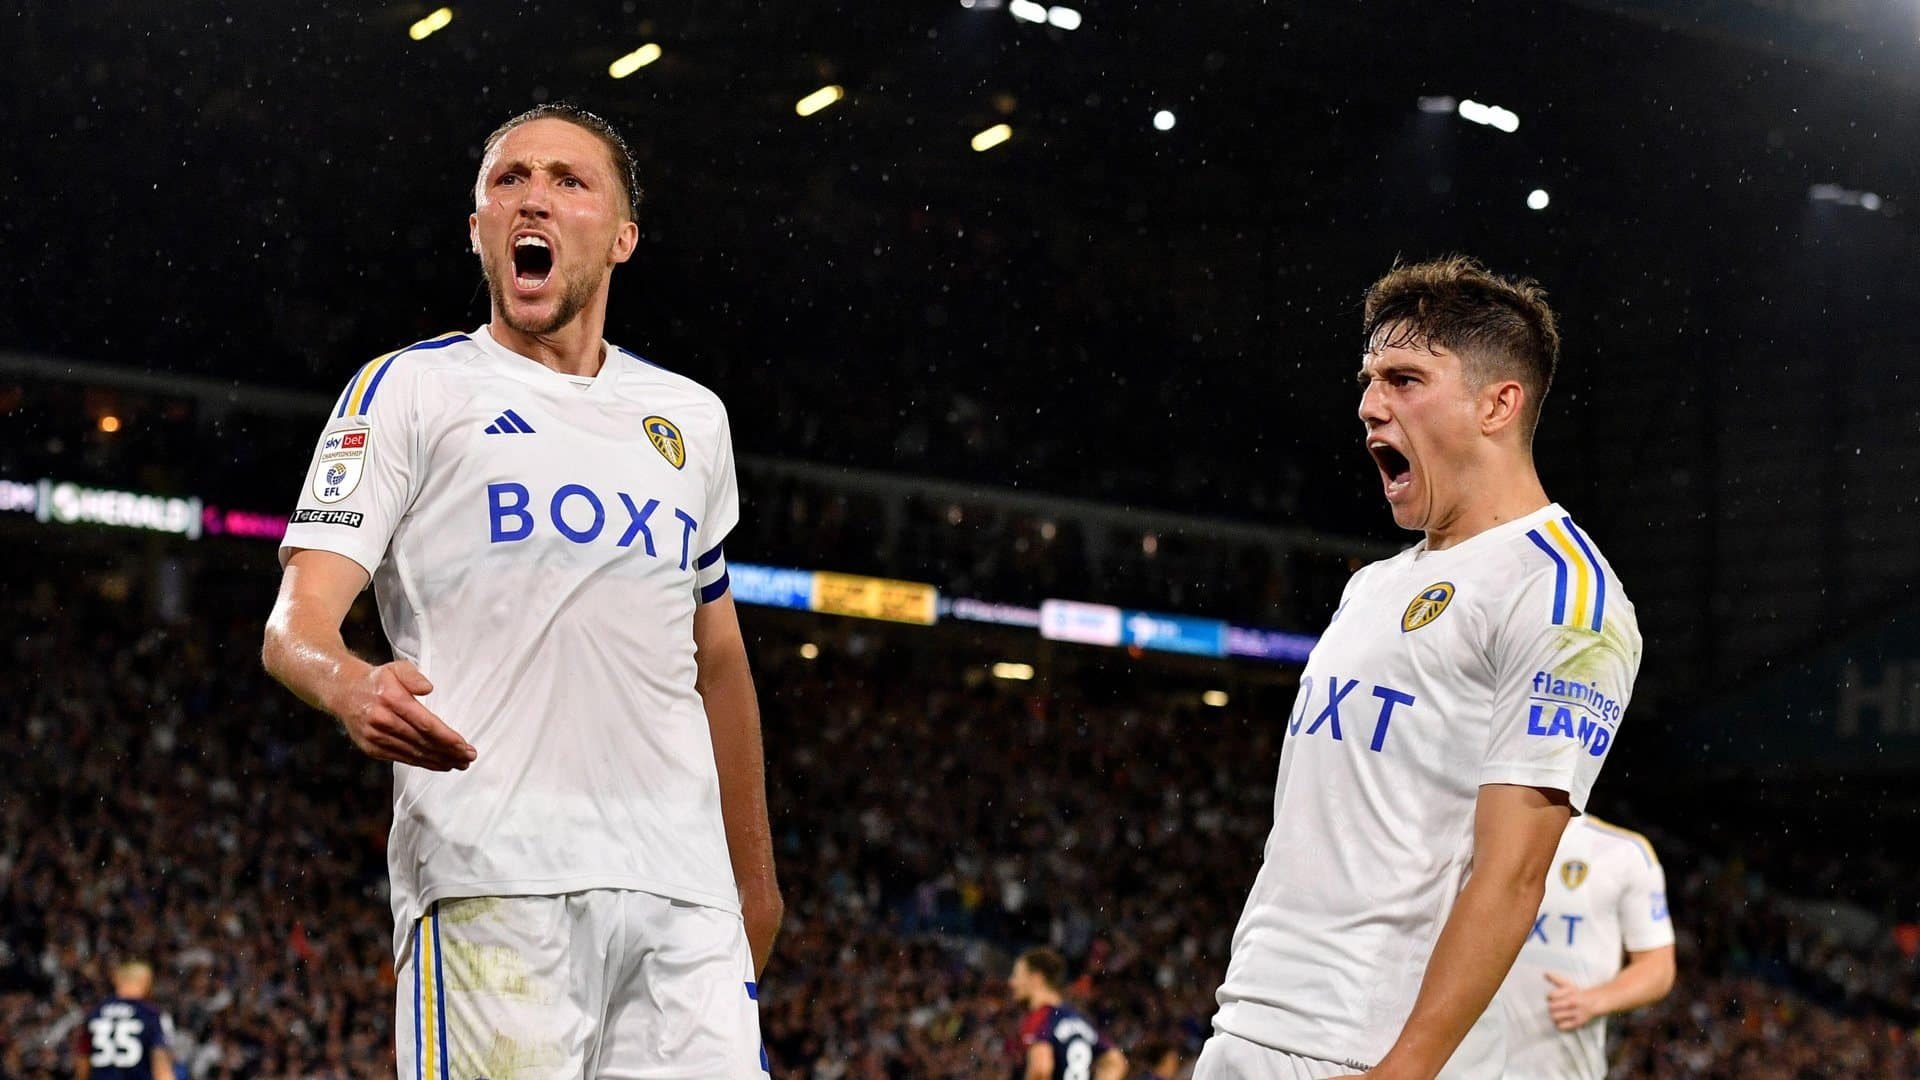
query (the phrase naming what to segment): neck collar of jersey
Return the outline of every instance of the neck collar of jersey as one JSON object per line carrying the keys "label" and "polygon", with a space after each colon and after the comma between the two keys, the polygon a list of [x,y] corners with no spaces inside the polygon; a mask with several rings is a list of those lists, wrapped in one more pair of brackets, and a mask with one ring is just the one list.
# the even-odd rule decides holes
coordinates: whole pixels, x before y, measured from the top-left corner
{"label": "neck collar of jersey", "polygon": [[621,365],[632,361],[618,349],[603,340],[603,363],[596,376],[586,377],[561,373],[534,359],[507,347],[492,336],[488,326],[483,325],[471,334],[475,344],[507,374],[532,385],[562,390],[574,395],[599,396],[609,392]]}
{"label": "neck collar of jersey", "polygon": [[1550,518],[1565,516],[1566,512],[1557,503],[1551,502],[1541,508],[1521,517],[1486,529],[1439,551],[1429,551],[1425,537],[1414,546],[1415,558],[1422,561],[1452,557],[1465,550],[1477,550],[1481,547],[1496,545],[1506,539],[1520,534],[1539,525]]}

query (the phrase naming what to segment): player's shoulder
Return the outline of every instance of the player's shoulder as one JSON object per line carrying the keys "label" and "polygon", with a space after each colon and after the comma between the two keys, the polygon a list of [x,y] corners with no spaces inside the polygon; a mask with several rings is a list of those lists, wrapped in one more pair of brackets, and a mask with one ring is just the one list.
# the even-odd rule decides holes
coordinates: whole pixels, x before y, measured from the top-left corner
{"label": "player's shoulder", "polygon": [[1648,867],[1658,867],[1659,859],[1651,842],[1642,834],[1588,814],[1584,814],[1569,826],[1581,828],[1598,853],[1604,851],[1614,855],[1630,866],[1636,864]]}
{"label": "player's shoulder", "polygon": [[1397,576],[1397,571],[1411,563],[1418,557],[1419,548],[1416,544],[1394,554],[1363,565],[1349,577],[1346,590],[1349,595],[1357,594],[1371,585]]}
{"label": "player's shoulder", "polygon": [[1548,625],[1600,632],[1610,624],[1637,637],[1637,623],[1632,602],[1617,574],[1590,533],[1574,517],[1556,504],[1520,523],[1500,546],[1500,558],[1489,567],[1493,580],[1515,593],[1537,598],[1537,613]]}
{"label": "player's shoulder", "polygon": [[607,361],[609,365],[619,365],[617,372],[621,380],[621,390],[626,393],[638,392],[652,396],[664,393],[702,407],[708,407],[724,412],[724,403],[716,392],[693,378],[674,371],[632,350],[610,344]]}
{"label": "player's shoulder", "polygon": [[101,999],[89,1013],[89,1018],[96,1018],[110,1012],[121,1016],[136,1015],[144,1019],[149,1018],[157,1019],[159,1015],[158,1010],[150,1003],[144,1000],[125,998],[114,995]]}
{"label": "player's shoulder", "polygon": [[348,380],[330,415],[335,420],[368,416],[383,397],[389,402],[408,393],[421,374],[430,369],[463,364],[477,347],[468,332],[451,331],[385,352],[361,365]]}

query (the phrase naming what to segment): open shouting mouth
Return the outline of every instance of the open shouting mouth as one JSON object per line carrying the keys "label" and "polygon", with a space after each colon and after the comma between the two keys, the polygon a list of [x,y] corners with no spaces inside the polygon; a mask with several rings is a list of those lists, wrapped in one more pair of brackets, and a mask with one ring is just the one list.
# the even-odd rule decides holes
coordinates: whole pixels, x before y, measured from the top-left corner
{"label": "open shouting mouth", "polygon": [[514,236],[512,250],[513,277],[516,290],[523,294],[538,292],[548,281],[554,269],[555,259],[551,241],[545,236],[535,233],[519,233]]}
{"label": "open shouting mouth", "polygon": [[1412,484],[1414,471],[1409,458],[1399,449],[1385,439],[1373,438],[1368,441],[1367,447],[1382,475],[1385,496],[1391,501],[1404,492]]}

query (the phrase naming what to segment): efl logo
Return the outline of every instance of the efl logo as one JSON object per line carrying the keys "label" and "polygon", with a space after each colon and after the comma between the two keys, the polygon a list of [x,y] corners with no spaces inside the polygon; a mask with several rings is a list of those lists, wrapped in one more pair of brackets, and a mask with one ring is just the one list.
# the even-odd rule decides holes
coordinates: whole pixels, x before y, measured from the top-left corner
{"label": "efl logo", "polygon": [[370,429],[362,429],[332,433],[323,439],[312,483],[312,496],[322,503],[335,503],[350,496],[362,478],[370,448]]}

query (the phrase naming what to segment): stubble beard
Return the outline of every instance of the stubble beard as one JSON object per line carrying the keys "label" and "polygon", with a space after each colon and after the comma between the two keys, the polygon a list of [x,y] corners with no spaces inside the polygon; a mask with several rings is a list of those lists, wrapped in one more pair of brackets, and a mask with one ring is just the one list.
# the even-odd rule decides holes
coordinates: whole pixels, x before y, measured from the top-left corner
{"label": "stubble beard", "polygon": [[519,316],[510,304],[505,282],[493,275],[483,259],[481,268],[488,284],[494,310],[510,328],[519,333],[534,336],[542,336],[554,333],[569,324],[585,308],[600,285],[600,279],[588,281],[569,276],[569,283],[550,314],[544,318],[529,319]]}

